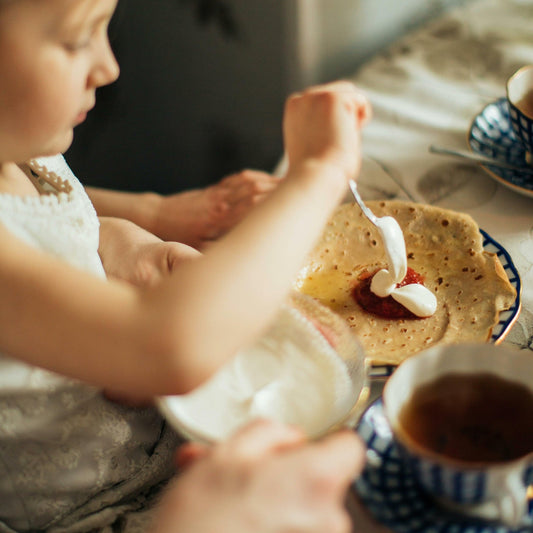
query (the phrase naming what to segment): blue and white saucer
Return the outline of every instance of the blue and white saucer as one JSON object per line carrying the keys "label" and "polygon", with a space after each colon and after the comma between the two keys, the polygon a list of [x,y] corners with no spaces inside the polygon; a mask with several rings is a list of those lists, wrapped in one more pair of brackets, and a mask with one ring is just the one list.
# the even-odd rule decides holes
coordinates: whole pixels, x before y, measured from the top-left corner
{"label": "blue and white saucer", "polygon": [[[500,313],[498,324],[494,326],[491,336],[491,342],[498,344],[504,340],[507,334],[516,321],[520,312],[521,306],[521,281],[517,270],[508,252],[497,242],[484,231],[480,229],[483,239],[483,247],[486,252],[492,253],[497,255],[504,269],[509,281],[516,291],[516,297],[512,306],[507,310]],[[374,365],[370,370],[370,377],[374,379],[386,379],[392,374],[396,367],[395,365]]]}
{"label": "blue and white saucer", "polygon": [[[402,459],[400,450],[392,435],[391,429],[385,416],[381,398],[369,407],[360,421],[357,431],[366,444],[368,460],[362,475],[353,483],[352,488],[374,519],[396,533],[531,533],[533,529],[533,522],[517,528],[509,528],[505,526],[483,522],[459,515],[438,506],[424,493],[419,489],[408,463]],[[533,506],[530,501],[530,513]]]}
{"label": "blue and white saucer", "polygon": [[[508,164],[528,170],[533,168],[526,163],[525,156],[526,152],[522,144],[517,138],[512,128],[507,100],[503,97],[487,105],[473,120],[468,136],[468,143],[473,152],[482,155],[491,157]],[[504,186],[520,194],[533,197],[533,173],[485,164],[483,167],[489,175]]]}

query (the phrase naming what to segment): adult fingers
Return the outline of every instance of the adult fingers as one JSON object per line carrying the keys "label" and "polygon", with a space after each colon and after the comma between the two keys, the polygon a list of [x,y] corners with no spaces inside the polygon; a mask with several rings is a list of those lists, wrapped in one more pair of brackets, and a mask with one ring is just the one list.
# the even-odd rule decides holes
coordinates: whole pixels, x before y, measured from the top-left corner
{"label": "adult fingers", "polygon": [[181,446],[178,450],[176,454],[176,464],[179,468],[184,469],[191,465],[195,461],[206,456],[209,452],[211,448],[209,446],[198,443],[190,442]]}
{"label": "adult fingers", "polygon": [[366,461],[366,449],[361,439],[352,431],[345,430],[335,433],[315,443],[309,453],[315,456],[311,459],[314,470],[314,474],[326,485],[325,489],[330,490],[332,486],[337,490],[339,495],[344,495],[345,491],[352,481],[358,477],[362,470]]}
{"label": "adult fingers", "polygon": [[256,420],[237,431],[229,440],[219,446],[220,453],[229,453],[239,460],[252,461],[279,450],[297,446],[305,442],[306,438],[302,431],[295,427],[287,425],[271,420]]}

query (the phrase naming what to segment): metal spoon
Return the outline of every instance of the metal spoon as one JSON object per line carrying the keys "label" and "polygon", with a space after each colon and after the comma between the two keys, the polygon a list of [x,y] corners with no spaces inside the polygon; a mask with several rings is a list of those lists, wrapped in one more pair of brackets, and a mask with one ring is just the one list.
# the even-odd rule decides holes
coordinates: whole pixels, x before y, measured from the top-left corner
{"label": "metal spoon", "polygon": [[479,163],[508,169],[524,173],[533,173],[533,169],[526,166],[521,166],[515,165],[487,156],[480,155],[464,150],[451,149],[434,145],[429,145],[429,152],[437,154],[453,156]]}
{"label": "metal spoon", "polygon": [[378,223],[378,218],[366,205],[359,194],[355,180],[350,180],[349,185],[355,200],[363,212],[363,214],[367,217],[369,221],[377,227],[380,228],[379,221]]}

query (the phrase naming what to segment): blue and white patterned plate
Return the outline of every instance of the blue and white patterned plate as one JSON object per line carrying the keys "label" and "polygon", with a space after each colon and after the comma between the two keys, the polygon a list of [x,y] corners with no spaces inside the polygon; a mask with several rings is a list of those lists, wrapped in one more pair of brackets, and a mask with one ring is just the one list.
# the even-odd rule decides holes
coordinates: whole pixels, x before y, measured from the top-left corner
{"label": "blue and white patterned plate", "polygon": [[[512,128],[507,100],[503,97],[487,105],[473,120],[468,136],[468,143],[473,152],[482,155],[491,157],[514,166],[530,169],[525,160],[525,150],[522,144],[517,138]],[[491,177],[503,185],[522,195],[533,197],[533,173],[528,173],[517,170],[498,167],[487,164],[482,165]]]}
{"label": "blue and white patterned plate", "polygon": [[[484,231],[480,229],[483,239],[483,247],[486,252],[493,253],[497,255],[505,271],[510,282],[516,291],[517,296],[512,306],[507,310],[500,313],[499,322],[494,327],[491,336],[491,342],[498,344],[503,341],[517,319],[520,312],[521,304],[521,281],[517,270],[508,252],[497,242],[493,239]],[[389,377],[397,366],[393,365],[374,365],[370,371],[370,377],[374,379],[384,379]]]}
{"label": "blue and white patterned plate", "polygon": [[[357,432],[366,443],[368,459],[367,464],[361,476],[353,483],[352,488],[375,520],[397,533],[531,533],[533,529],[533,522],[526,518],[528,524],[517,528],[510,528],[500,525],[486,523],[453,513],[436,505],[418,486],[407,462],[402,459],[400,450],[394,439],[383,409],[382,402],[380,398],[368,408],[358,425]],[[533,509],[533,502],[530,501],[530,514]]]}

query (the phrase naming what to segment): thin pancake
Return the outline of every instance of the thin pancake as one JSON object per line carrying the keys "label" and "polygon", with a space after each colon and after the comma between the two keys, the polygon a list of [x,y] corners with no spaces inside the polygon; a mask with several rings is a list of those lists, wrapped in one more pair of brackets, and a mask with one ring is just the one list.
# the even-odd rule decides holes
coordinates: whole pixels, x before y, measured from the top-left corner
{"label": "thin pancake", "polygon": [[450,343],[462,341],[487,341],[501,311],[510,308],[516,297],[516,291],[510,283],[497,256],[484,251],[482,237],[475,221],[468,215],[432,206],[402,201],[372,201],[366,203],[377,216],[391,215],[399,222],[404,234],[409,266],[425,278],[424,284],[436,295],[438,302],[437,311],[432,317],[421,319],[388,319],[369,314],[353,299],[352,292],[360,276],[387,266],[383,245],[378,231],[363,215],[356,204],[344,204],[339,207],[329,222],[325,231],[294,284],[298,290],[314,297],[342,316],[354,330],[365,348],[372,364],[398,364],[414,353],[438,343]]}

